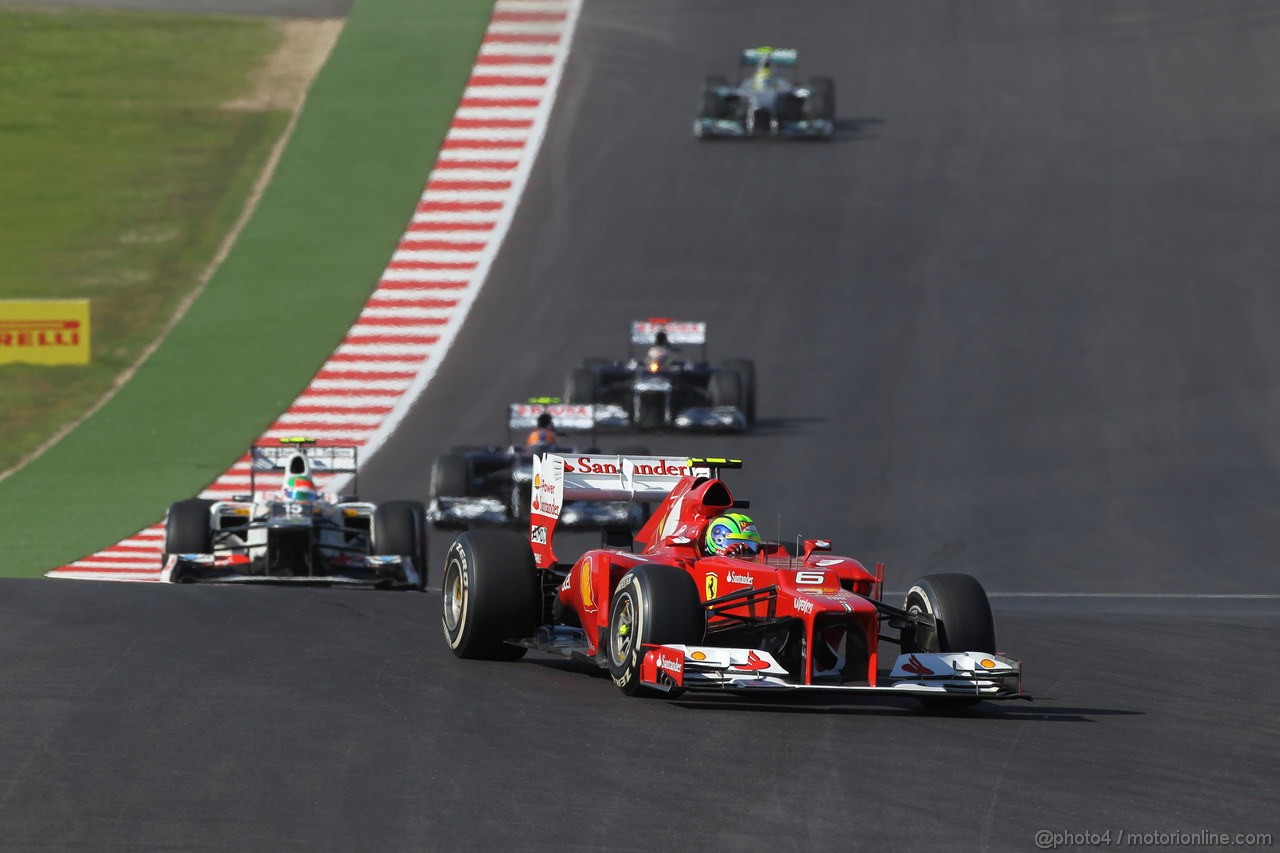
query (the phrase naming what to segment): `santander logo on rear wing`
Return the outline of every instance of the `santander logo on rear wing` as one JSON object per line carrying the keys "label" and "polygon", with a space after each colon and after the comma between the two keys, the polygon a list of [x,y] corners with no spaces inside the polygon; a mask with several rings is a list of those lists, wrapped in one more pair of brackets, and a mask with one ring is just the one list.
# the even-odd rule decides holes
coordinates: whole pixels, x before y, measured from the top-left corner
{"label": "santander logo on rear wing", "polygon": [[665,499],[682,477],[690,475],[710,476],[710,468],[692,467],[687,457],[640,456],[616,456],[581,454],[559,455],[533,456],[530,541],[539,568],[552,566],[556,561],[552,546],[553,533],[566,500],[656,502]]}

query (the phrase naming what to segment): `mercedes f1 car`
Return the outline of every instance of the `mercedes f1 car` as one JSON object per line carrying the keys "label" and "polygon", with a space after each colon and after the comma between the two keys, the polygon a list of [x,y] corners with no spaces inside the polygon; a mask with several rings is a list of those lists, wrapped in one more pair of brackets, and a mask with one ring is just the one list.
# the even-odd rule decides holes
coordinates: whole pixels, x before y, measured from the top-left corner
{"label": "mercedes f1 car", "polygon": [[[558,398],[535,398],[526,403],[512,403],[508,408],[508,444],[504,446],[455,447],[437,457],[432,467],[431,496],[425,518],[436,527],[451,528],[528,524],[533,453],[597,453],[595,448],[572,447],[559,444],[559,435],[593,433],[628,426],[627,416],[611,407],[560,403]],[[630,525],[637,528],[644,522],[645,510],[641,505],[627,502],[573,501],[565,506],[560,520],[563,527],[575,529],[595,529],[601,526]],[[620,448],[619,453],[645,456],[648,451],[642,447]],[[544,435],[540,423],[549,425]],[[526,432],[530,440],[520,442]]]}
{"label": "mercedes f1 car", "polygon": [[[719,468],[741,467],[735,460],[559,456],[536,457],[529,542],[508,531],[469,531],[456,538],[448,552],[442,581],[444,634],[458,657],[515,660],[531,649],[583,660],[607,670],[623,693],[678,695],[685,690],[750,692],[818,690],[912,697],[936,707],[964,707],[982,700],[1022,698],[1020,661],[996,652],[995,627],[987,596],[977,579],[961,574],[934,574],[913,582],[900,607],[883,601],[884,564],[871,571],[852,558],[831,556],[828,540],[803,539],[793,553],[780,543],[763,541],[753,529],[713,540],[721,545],[736,538],[756,549],[717,555],[706,549],[719,519],[745,508],[719,476]],[[601,549],[590,550],[571,563],[561,564],[553,548],[554,530],[566,499],[654,499],[663,501],[634,540],[616,530]],[[900,651],[886,671],[879,668],[882,640],[898,644]]]}
{"label": "mercedes f1 car", "polygon": [[[250,492],[227,500],[191,499],[171,504],[166,519],[162,582],[292,583],[420,589],[425,588],[427,543],[423,505],[417,501],[361,502],[357,498],[328,496],[316,489],[316,473],[357,475],[357,448],[349,446],[317,446],[308,439],[288,439],[280,446],[254,446],[250,448]],[[283,488],[277,492],[257,490],[262,472],[283,473]]]}
{"label": "mercedes f1 car", "polygon": [[793,83],[777,74],[775,68],[795,66],[798,58],[797,50],[766,47],[742,50],[740,57],[741,65],[753,68],[753,73],[735,86],[726,77],[717,75],[707,77],[702,90],[699,114],[693,125],[695,136],[702,139],[723,137],[748,138],[758,135],[789,138],[828,139],[835,132],[835,93],[832,78],[824,76],[813,77],[803,84]]}
{"label": "mercedes f1 car", "polygon": [[[661,318],[632,322],[630,333],[631,354],[624,360],[589,358],[566,376],[565,400],[574,404],[597,404],[604,419],[626,423],[640,430],[674,429],[734,432],[745,431],[755,419],[756,382],[754,362],[747,359],[731,359],[716,367],[706,361],[706,323],[677,321]],[[680,357],[683,346],[699,347],[697,361]]]}

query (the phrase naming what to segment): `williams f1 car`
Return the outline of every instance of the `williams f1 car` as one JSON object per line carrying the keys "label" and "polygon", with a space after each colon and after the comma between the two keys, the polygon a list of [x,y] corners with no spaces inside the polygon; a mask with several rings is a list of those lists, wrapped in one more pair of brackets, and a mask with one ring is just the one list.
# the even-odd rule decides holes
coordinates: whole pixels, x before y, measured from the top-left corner
{"label": "williams f1 car", "polygon": [[[507,446],[455,447],[437,457],[432,467],[431,498],[426,510],[427,521],[439,528],[462,528],[474,526],[528,525],[533,453],[597,453],[597,449],[559,445],[558,435],[590,433],[628,427],[626,414],[606,406],[562,404],[555,398],[536,398],[526,403],[512,403],[508,408],[508,442]],[[574,501],[565,506],[560,520],[563,527],[575,529],[622,525],[641,526],[645,518],[643,506],[626,502]],[[617,450],[623,454],[646,455],[647,449],[636,447]],[[548,423],[545,433],[539,423]]]}
{"label": "williams f1 car", "polygon": [[702,90],[699,114],[693,125],[695,137],[705,139],[722,137],[748,138],[758,135],[789,138],[828,139],[835,132],[835,93],[832,78],[824,76],[811,77],[805,84],[794,83],[775,73],[777,68],[795,66],[798,57],[797,50],[766,47],[743,50],[740,56],[741,65],[753,68],[753,73],[734,86],[725,76],[714,75],[707,77]]}
{"label": "williams f1 car", "polygon": [[[590,358],[566,377],[565,400],[577,404],[596,403],[605,419],[627,423],[640,430],[674,429],[736,432],[745,431],[755,418],[755,362],[745,359],[731,359],[718,366],[706,362],[706,323],[679,321],[658,318],[631,323],[629,359],[621,360]],[[699,347],[699,356],[695,361],[681,357],[681,347]]]}
{"label": "williams f1 car", "polygon": [[[900,606],[883,601],[883,563],[872,572],[852,558],[832,556],[828,540],[803,539],[793,552],[779,543],[762,541],[752,526],[721,536],[716,522],[731,514],[750,525],[717,469],[741,464],[723,459],[550,456],[536,458],[529,542],[508,531],[469,531],[456,538],[448,552],[442,581],[444,634],[458,657],[515,660],[531,649],[586,661],[607,670],[623,693],[675,696],[688,689],[750,693],[822,690],[915,698],[934,708],[964,707],[983,700],[1023,698],[1020,661],[996,652],[995,627],[987,596],[976,579],[962,574],[932,574],[914,581]],[[570,499],[655,499],[663,501],[633,541],[616,531],[603,548],[588,551],[571,563],[560,563],[552,544],[563,502]],[[751,545],[755,550],[713,554],[706,544]],[[898,645],[900,653],[882,670],[882,641]]]}
{"label": "williams f1 car", "polygon": [[[250,492],[227,500],[191,499],[171,504],[166,520],[162,582],[287,583],[350,585],[420,589],[425,588],[427,543],[423,505],[416,501],[362,502],[356,498],[327,495],[316,489],[316,474],[357,474],[357,448],[349,446],[317,446],[309,440],[289,439],[280,446],[250,447]],[[262,473],[283,474],[282,488],[279,492],[257,490]]]}

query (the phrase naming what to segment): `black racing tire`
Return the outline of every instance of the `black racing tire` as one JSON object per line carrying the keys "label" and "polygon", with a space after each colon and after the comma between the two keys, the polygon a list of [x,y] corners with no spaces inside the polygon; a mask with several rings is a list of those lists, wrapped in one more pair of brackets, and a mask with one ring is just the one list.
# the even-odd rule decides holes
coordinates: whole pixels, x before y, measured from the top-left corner
{"label": "black racing tire", "polygon": [[788,124],[804,120],[805,99],[788,92],[779,94],[775,102],[775,114],[779,122]]}
{"label": "black racing tire", "polygon": [[647,430],[661,429],[665,424],[666,413],[665,408],[666,402],[664,397],[657,393],[641,395],[636,414],[636,424],[640,429]]}
{"label": "black racing tire", "polygon": [[819,76],[809,79],[808,86],[810,93],[807,106],[810,119],[835,121],[835,86],[832,78],[825,76]]}
{"label": "black racing tire", "polygon": [[705,634],[705,615],[695,582],[687,572],[674,567],[646,564],[631,569],[619,582],[611,599],[608,632],[603,639],[610,674],[615,684],[626,696],[662,695],[672,699],[684,691],[679,687],[665,693],[641,686],[641,669],[645,644],[700,644]]}
{"label": "black racing tire", "polygon": [[737,358],[726,360],[723,365],[727,370],[733,370],[741,374],[745,401],[745,412],[749,424],[754,424],[756,417],[756,374],[754,360]]}
{"label": "black racing tire", "polygon": [[418,590],[425,589],[427,576],[426,556],[427,552],[427,542],[424,506],[419,501],[386,501],[376,506],[373,519],[372,535],[373,553],[377,555],[407,556],[412,559],[419,576]]}
{"label": "black racing tire", "polygon": [[597,374],[595,369],[586,367],[572,370],[566,379],[564,397],[566,404],[591,404],[596,402],[597,390]]}
{"label": "black racing tire", "polygon": [[431,499],[465,497],[469,495],[471,480],[471,467],[469,457],[464,453],[450,451],[437,457],[432,466],[431,481]]}
{"label": "black racing tire", "polygon": [[475,530],[460,534],[449,547],[442,579],[442,626],[450,648],[459,658],[515,661],[526,654],[526,647],[511,645],[506,641],[530,638],[537,627],[542,613],[538,573],[527,537],[510,531]]}
{"label": "black racing tire", "polygon": [[163,563],[167,563],[170,555],[187,553],[204,554],[213,553],[211,508],[214,500],[196,498],[175,502],[170,506],[166,521]]}
{"label": "black racing tire", "polygon": [[719,370],[711,375],[708,384],[709,395],[713,406],[734,406],[746,411],[746,404],[742,377],[736,370]]}
{"label": "black racing tire", "polygon": [[698,115],[700,119],[717,120],[724,118],[726,112],[724,99],[716,92],[707,90],[702,93]]}
{"label": "black racing tire", "polygon": [[[970,575],[956,573],[926,575],[913,583],[905,598],[903,608],[910,613],[931,614],[935,620],[936,631],[922,627],[904,629],[901,644],[904,654],[915,651],[936,652],[977,652],[994,653],[996,645],[994,620],[987,595],[979,582]],[[956,710],[976,705],[981,699],[964,697],[920,698],[921,705],[934,710]]]}

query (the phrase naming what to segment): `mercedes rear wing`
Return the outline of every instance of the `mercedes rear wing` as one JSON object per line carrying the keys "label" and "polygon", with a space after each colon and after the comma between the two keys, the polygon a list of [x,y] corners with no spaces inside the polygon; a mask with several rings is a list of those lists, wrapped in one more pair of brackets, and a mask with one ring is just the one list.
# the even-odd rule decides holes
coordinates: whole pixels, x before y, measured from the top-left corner
{"label": "mercedes rear wing", "polygon": [[763,59],[768,58],[772,65],[779,67],[787,67],[796,65],[798,58],[798,53],[796,49],[777,48],[766,46],[745,49],[741,52],[740,61],[743,66],[751,66],[758,65]]}
{"label": "mercedes rear wing", "polygon": [[579,454],[538,456],[533,457],[533,486],[531,492],[530,540],[538,568],[549,568],[557,563],[552,544],[555,530],[566,500],[656,502],[663,500],[685,476],[711,476],[711,467],[693,466],[688,457],[644,456],[612,456]]}

